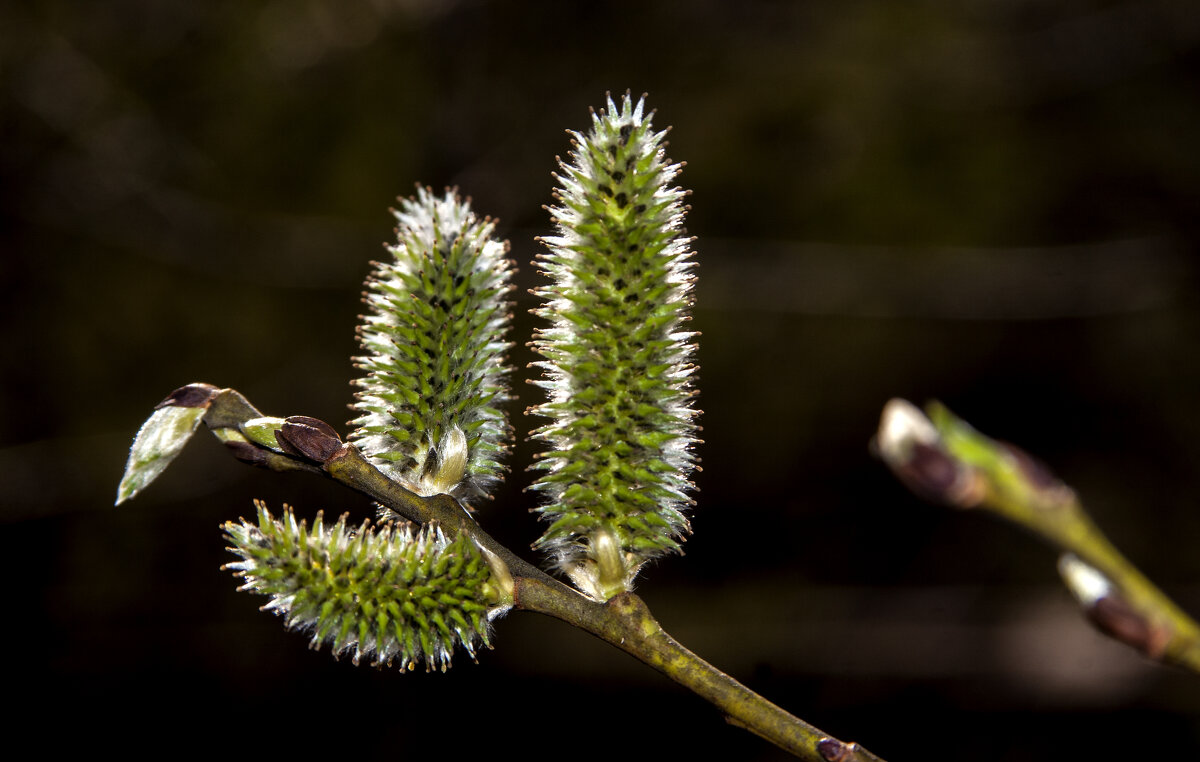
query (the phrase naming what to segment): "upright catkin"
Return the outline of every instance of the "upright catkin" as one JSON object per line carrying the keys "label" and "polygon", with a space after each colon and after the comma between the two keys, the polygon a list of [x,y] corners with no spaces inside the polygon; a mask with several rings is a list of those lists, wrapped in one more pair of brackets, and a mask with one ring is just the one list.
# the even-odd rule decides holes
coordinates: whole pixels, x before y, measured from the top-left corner
{"label": "upright catkin", "polygon": [[671,185],[682,167],[664,158],[664,131],[654,132],[642,98],[635,104],[627,93],[618,109],[609,97],[606,109],[594,114],[588,134],[575,133],[569,162],[562,162],[555,204],[550,210],[557,233],[544,239],[547,249],[537,260],[552,283],[534,292],[546,302],[534,313],[551,323],[534,337],[533,348],[545,359],[534,364],[544,373],[535,384],[545,389],[549,399],[530,411],[551,420],[532,434],[550,445],[534,468],[543,472],[532,487],[546,497],[538,510],[549,526],[538,542],[583,591],[602,600],[630,588],[639,567],[651,558],[677,549],[689,526],[683,511],[688,507],[696,439],[693,380],[694,334],[683,329],[692,305],[691,241],[683,229],[685,191]]}
{"label": "upright catkin", "polygon": [[387,475],[419,495],[451,494],[465,503],[485,494],[503,473],[502,458],[512,434],[500,406],[509,399],[505,354],[511,345],[505,338],[511,316],[512,264],[507,258],[508,244],[493,239],[494,220],[479,217],[450,189],[440,197],[421,187],[414,198],[402,200],[397,211],[397,244],[389,248],[394,261],[376,264],[364,298],[369,310],[358,331],[364,355],[354,359],[365,375],[354,382],[359,388],[353,408],[360,413],[349,438]]}

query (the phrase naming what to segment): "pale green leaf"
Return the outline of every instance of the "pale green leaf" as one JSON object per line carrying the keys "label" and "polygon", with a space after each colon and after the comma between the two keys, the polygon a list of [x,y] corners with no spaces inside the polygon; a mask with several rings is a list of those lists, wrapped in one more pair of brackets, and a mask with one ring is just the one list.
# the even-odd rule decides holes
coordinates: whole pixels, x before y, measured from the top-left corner
{"label": "pale green leaf", "polygon": [[198,427],[206,411],[204,407],[189,407],[165,406],[155,411],[139,430],[132,445],[123,477],[118,488],[116,504],[120,504],[136,495],[161,474],[182,449]]}

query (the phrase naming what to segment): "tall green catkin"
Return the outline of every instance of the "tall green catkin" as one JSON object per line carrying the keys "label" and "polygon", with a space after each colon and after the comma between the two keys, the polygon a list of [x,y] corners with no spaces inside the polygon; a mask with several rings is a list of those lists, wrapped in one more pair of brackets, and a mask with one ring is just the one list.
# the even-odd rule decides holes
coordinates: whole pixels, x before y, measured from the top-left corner
{"label": "tall green catkin", "polygon": [[354,359],[366,375],[358,380],[356,429],[348,437],[386,474],[420,496],[446,493],[465,501],[485,494],[504,472],[501,462],[511,432],[499,405],[508,400],[505,334],[511,317],[512,263],[506,258],[508,243],[493,240],[494,221],[477,217],[450,189],[441,198],[421,187],[414,198],[401,200],[392,262],[377,264],[364,299],[369,308],[358,333],[364,355]]}
{"label": "tall green catkin", "polygon": [[539,511],[550,524],[538,542],[581,589],[602,601],[630,587],[642,563],[676,549],[690,526],[682,511],[689,506],[696,426],[692,398],[694,334],[682,329],[692,305],[691,240],[683,230],[685,191],[671,185],[682,167],[664,159],[663,132],[654,132],[642,98],[635,105],[627,93],[618,111],[610,96],[606,109],[594,114],[589,134],[574,133],[570,162],[562,162],[555,206],[550,210],[556,229],[537,260],[553,283],[534,292],[546,302],[535,313],[552,324],[534,337],[533,348],[545,359],[535,364],[544,372],[537,384],[547,391],[548,401],[530,410],[552,420],[532,434],[550,445],[534,468],[544,472],[531,487],[546,496]]}
{"label": "tall green catkin", "polygon": [[372,528],[365,522],[356,532],[347,529],[344,515],[332,527],[326,527],[319,512],[310,529],[286,507],[281,519],[275,519],[261,502],[257,502],[258,522],[225,523],[225,531],[241,561],[225,565],[246,581],[239,589],[269,596],[272,600],[262,608],[284,615],[288,627],[310,632],[312,647],[329,644],[335,655],[351,653],[355,665],[366,657],[376,666],[397,664],[410,670],[423,661],[427,669],[447,669],[454,649],[461,645],[474,660],[478,645],[490,646],[488,631],[490,621],[507,611],[512,601],[511,580],[499,560],[479,548],[464,532],[449,540],[438,526],[388,525]]}

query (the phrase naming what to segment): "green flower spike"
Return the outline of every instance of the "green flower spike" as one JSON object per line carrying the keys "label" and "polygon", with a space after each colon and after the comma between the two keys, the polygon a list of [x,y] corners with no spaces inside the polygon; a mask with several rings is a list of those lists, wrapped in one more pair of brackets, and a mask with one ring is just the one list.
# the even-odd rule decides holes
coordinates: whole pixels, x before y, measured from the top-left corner
{"label": "green flower spike", "polygon": [[663,132],[654,132],[642,98],[635,105],[627,93],[619,111],[609,97],[606,110],[593,114],[592,130],[585,136],[575,132],[570,164],[562,162],[555,207],[550,209],[558,234],[543,240],[549,249],[538,260],[554,283],[535,292],[547,303],[535,312],[553,324],[536,335],[533,347],[542,357],[543,379],[534,383],[548,390],[549,401],[530,410],[552,421],[532,434],[551,445],[534,468],[545,472],[532,487],[548,496],[539,513],[551,524],[536,544],[554,554],[557,563],[583,591],[602,601],[629,588],[642,563],[678,547],[689,526],[683,511],[688,506],[695,434],[692,381],[695,334],[681,330],[692,304],[691,239],[683,231],[685,190],[670,185],[682,167],[664,159]]}
{"label": "green flower spike", "polygon": [[374,666],[391,665],[397,658],[401,668],[413,669],[422,660],[428,669],[448,669],[454,648],[460,643],[474,660],[478,644],[489,647],[488,623],[511,608],[512,580],[504,564],[464,534],[449,540],[436,524],[416,529],[410,524],[370,528],[367,521],[355,532],[347,529],[344,516],[331,527],[324,526],[320,512],[310,529],[285,506],[283,518],[276,520],[258,500],[258,524],[226,522],[224,529],[234,546],[229,549],[244,560],[224,566],[246,580],[241,589],[272,597],[264,608],[285,616],[287,627],[311,631],[313,649],[327,642],[336,656],[350,652],[355,664],[369,657]]}
{"label": "green flower spike", "polygon": [[484,495],[504,470],[499,460],[506,450],[511,431],[498,405],[509,399],[505,378],[509,371],[503,356],[511,344],[503,340],[511,315],[511,262],[505,258],[509,245],[492,239],[494,220],[478,218],[451,190],[436,198],[429,189],[419,188],[416,198],[402,200],[396,215],[398,244],[390,249],[395,261],[377,265],[364,300],[370,309],[358,333],[365,355],[355,362],[367,375],[354,383],[360,388],[354,408],[362,415],[351,423],[358,428],[348,437],[386,474],[420,496],[446,493],[462,500]]}

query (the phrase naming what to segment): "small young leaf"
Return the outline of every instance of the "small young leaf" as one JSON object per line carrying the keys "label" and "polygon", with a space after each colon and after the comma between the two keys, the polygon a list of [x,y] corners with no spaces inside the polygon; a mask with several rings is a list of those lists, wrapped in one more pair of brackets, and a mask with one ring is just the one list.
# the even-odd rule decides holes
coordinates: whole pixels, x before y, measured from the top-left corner
{"label": "small young leaf", "polygon": [[168,404],[157,408],[139,430],[132,445],[123,477],[119,485],[116,501],[118,505],[135,496],[160,475],[178,454],[197,429],[206,411],[207,407],[182,407]]}

